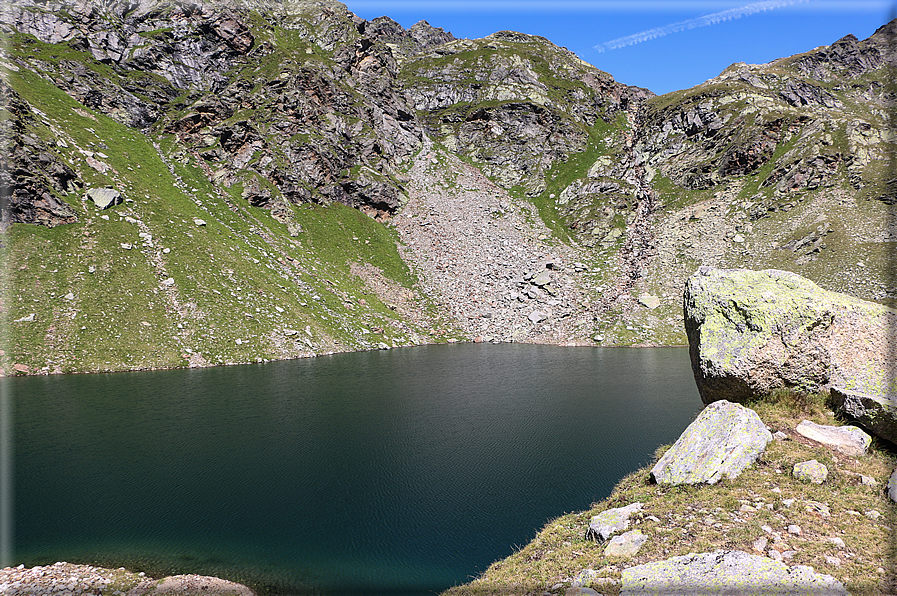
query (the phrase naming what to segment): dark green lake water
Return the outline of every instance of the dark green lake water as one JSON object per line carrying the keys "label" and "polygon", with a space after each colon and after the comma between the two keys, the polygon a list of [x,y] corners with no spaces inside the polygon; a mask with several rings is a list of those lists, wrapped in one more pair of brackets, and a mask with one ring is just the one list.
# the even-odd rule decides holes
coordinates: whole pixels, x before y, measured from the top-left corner
{"label": "dark green lake water", "polygon": [[685,348],[631,349],[565,348],[552,346],[467,344],[406,348],[255,365],[188,370],[0,379],[15,403],[15,562],[30,566],[62,560],[130,567],[151,573],[200,573],[230,578],[276,594],[428,594],[464,582],[528,542],[547,521],[566,512],[582,510],[606,496],[619,478],[649,461],[657,445],[673,442],[701,408]]}

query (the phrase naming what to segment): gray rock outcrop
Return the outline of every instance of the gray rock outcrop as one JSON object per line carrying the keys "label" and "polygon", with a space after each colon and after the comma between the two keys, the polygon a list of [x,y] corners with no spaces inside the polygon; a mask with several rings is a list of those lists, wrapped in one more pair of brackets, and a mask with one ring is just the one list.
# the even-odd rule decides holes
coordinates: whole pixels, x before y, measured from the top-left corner
{"label": "gray rock outcrop", "polygon": [[841,453],[854,457],[858,457],[865,454],[871,442],[871,436],[854,426],[842,426],[820,425],[804,419],[794,430],[805,437],[823,444]]}
{"label": "gray rock outcrop", "polygon": [[889,478],[887,489],[888,489],[888,496],[893,502],[897,502],[897,469],[896,469]]}
{"label": "gray rock outcrop", "polygon": [[705,596],[725,594],[734,594],[756,596],[767,594],[798,596],[846,596],[848,592],[841,583],[831,576],[817,573],[807,566],[789,566],[766,557],[737,551],[717,551],[709,553],[690,554],[628,568],[623,571],[621,596],[661,595],[666,596]]}
{"label": "gray rock outcrop", "polygon": [[644,504],[637,502],[624,507],[609,509],[593,517],[589,525],[586,537],[603,542],[607,540],[614,534],[625,530],[629,525],[629,519],[634,513],[642,510]]}
{"label": "gray rock outcrop", "polygon": [[701,483],[714,484],[723,478],[734,479],[760,455],[772,439],[772,435],[754,411],[737,404],[726,401],[718,401],[707,406],[682,434],[676,442],[651,469],[651,477],[659,484],[696,484]]}
{"label": "gray rock outcrop", "polygon": [[882,396],[871,395],[838,387],[832,387],[831,392],[832,403],[834,407],[876,435],[893,443],[897,443],[897,399],[894,395]]}
{"label": "gray rock outcrop", "polygon": [[825,391],[834,385],[875,395],[894,394],[895,373],[893,329],[897,326],[897,311],[884,306],[826,290],[794,273],[776,270],[727,270],[702,267],[686,281],[684,296],[685,324],[694,376],[703,401],[709,403],[721,399],[740,402],[784,388],[813,392]]}

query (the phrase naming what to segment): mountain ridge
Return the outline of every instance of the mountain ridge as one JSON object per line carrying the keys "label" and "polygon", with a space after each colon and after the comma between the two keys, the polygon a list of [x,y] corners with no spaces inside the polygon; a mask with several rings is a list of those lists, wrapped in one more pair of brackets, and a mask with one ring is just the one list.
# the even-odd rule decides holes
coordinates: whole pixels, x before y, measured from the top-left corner
{"label": "mountain ridge", "polygon": [[[338,2],[88,3],[22,2],[3,13],[2,106],[9,167],[4,169],[3,250],[11,266],[4,283],[7,341],[0,363],[5,374],[96,371],[224,364],[445,341],[525,341],[574,345],[684,345],[680,298],[682,281],[700,265],[790,269],[830,289],[892,304],[897,293],[892,256],[897,235],[890,107],[895,20],[862,42],[849,34],[830,45],[761,65],[735,64],[704,84],[660,96],[620,82],[542,37],[502,31],[478,40],[460,39],[423,21],[407,29],[385,16],[366,22]],[[119,202],[101,210],[87,191],[114,188]]]}

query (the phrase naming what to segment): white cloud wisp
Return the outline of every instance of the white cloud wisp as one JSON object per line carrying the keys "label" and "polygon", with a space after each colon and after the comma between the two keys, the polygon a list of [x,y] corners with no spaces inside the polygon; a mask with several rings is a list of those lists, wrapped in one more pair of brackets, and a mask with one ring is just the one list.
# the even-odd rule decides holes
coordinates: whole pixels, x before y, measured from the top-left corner
{"label": "white cloud wisp", "polygon": [[809,0],[766,0],[730,9],[679,22],[673,23],[615,39],[593,46],[597,51],[602,52],[616,49],[640,43],[682,31],[702,27],[714,25],[727,21],[737,19],[754,14],[805,2]]}

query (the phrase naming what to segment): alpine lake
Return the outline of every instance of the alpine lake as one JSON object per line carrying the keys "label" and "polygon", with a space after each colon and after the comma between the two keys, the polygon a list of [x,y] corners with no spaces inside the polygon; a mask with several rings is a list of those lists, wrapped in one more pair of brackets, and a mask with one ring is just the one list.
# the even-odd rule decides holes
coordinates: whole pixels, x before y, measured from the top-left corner
{"label": "alpine lake", "polygon": [[703,407],[691,371],[687,348],[582,348],[512,344],[454,344],[343,354],[253,365],[127,373],[3,378],[0,386],[14,405],[14,564],[43,565],[61,561],[127,568],[156,576],[184,573],[213,575],[245,583],[261,594],[301,595],[433,594],[467,581],[529,542],[549,520],[605,498],[621,477],[650,462],[657,447],[674,441]]}

